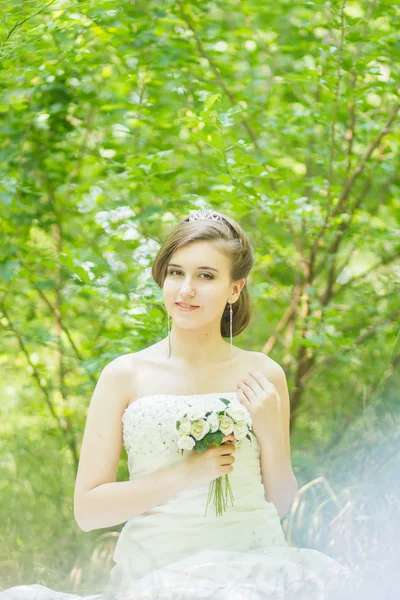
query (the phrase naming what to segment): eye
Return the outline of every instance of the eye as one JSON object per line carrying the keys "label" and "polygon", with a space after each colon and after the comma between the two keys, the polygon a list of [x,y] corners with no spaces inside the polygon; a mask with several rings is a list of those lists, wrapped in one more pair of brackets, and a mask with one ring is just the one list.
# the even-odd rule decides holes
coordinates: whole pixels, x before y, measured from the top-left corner
{"label": "eye", "polygon": [[[169,274],[172,275],[175,273],[180,273],[181,275],[182,271],[181,270],[173,269],[168,271]],[[206,279],[213,279],[214,277],[210,273],[204,272],[200,274],[203,275],[207,275]]]}

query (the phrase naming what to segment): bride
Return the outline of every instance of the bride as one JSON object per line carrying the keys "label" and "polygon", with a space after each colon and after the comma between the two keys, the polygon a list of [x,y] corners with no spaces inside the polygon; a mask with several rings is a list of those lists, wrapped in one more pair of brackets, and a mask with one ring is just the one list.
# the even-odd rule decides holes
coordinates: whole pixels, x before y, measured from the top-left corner
{"label": "bride", "polygon": [[[13,587],[0,594],[0,600],[101,600],[210,598],[246,600],[322,600],[343,598],[342,590],[352,576],[349,570],[318,550],[288,546],[279,521],[291,507],[298,488],[291,464],[289,433],[290,405],[285,373],[277,363],[263,353],[243,350],[232,345],[232,337],[244,331],[251,318],[251,303],[246,281],[254,262],[252,247],[245,232],[233,219],[212,210],[199,209],[183,219],[160,248],[152,267],[153,277],[162,290],[164,303],[172,324],[165,339],[138,352],[121,356],[106,365],[99,378],[89,406],[74,494],[74,513],[77,524],[84,532],[124,524],[115,549],[113,566],[104,593],[84,597],[55,591],[37,584]],[[237,440],[233,434],[224,437],[220,446],[213,446],[202,452],[180,451],[177,445],[176,422],[188,408],[213,409],[222,398],[241,405],[249,413],[256,438]],[[204,515],[210,483],[226,473],[229,477],[234,499],[219,516],[212,505]],[[130,481],[115,482],[122,444],[126,447]]]}

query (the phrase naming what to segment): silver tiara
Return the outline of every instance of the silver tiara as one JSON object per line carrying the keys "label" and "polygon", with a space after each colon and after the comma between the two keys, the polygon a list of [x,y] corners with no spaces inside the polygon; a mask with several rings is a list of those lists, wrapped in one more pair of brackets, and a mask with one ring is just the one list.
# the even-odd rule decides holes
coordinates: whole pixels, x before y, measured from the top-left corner
{"label": "silver tiara", "polygon": [[[221,221],[227,224],[236,238],[240,239],[236,231],[229,221],[228,221],[218,212],[211,209],[207,209],[203,207],[203,208],[197,210],[190,213],[189,217],[186,217],[182,222],[189,222],[197,220],[204,220]],[[241,250],[242,254],[243,256],[243,250]]]}
{"label": "silver tiara", "polygon": [[221,214],[216,211],[209,209],[202,208],[191,213],[188,218],[188,221],[201,220],[207,220],[222,221],[224,220]]}

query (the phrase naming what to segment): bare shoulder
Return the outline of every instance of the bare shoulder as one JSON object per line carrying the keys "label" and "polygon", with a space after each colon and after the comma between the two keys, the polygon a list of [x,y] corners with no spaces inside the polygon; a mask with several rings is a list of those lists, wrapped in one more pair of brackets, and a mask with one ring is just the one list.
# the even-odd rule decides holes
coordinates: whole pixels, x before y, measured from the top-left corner
{"label": "bare shoulder", "polygon": [[100,375],[97,386],[105,391],[112,390],[113,398],[118,397],[121,403],[121,407],[124,408],[127,406],[136,378],[138,360],[135,353],[130,353],[116,357],[104,366]]}
{"label": "bare shoulder", "polygon": [[103,371],[112,376],[112,375],[127,376],[131,375],[137,361],[136,357],[136,353],[131,353],[127,354],[121,355],[112,360],[104,366]]}
{"label": "bare shoulder", "polygon": [[284,369],[275,361],[263,352],[252,351],[250,356],[251,370],[258,370],[266,376],[272,383],[279,382],[285,375]]}

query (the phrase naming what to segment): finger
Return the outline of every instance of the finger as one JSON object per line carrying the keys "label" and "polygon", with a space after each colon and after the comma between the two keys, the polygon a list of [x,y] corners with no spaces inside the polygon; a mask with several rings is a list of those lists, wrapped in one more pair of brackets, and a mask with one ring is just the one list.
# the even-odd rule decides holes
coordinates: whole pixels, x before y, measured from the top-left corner
{"label": "finger", "polygon": [[258,384],[260,388],[260,390],[266,391],[272,389],[276,389],[274,385],[262,372],[256,371],[248,371],[248,372],[254,379]]}
{"label": "finger", "polygon": [[255,398],[257,394],[263,391],[263,390],[259,383],[253,379],[252,380],[246,379],[245,380],[241,382],[241,388],[245,393],[249,395],[249,399],[251,399]]}
{"label": "finger", "polygon": [[251,403],[244,393],[243,390],[239,389],[238,392],[238,397],[239,399],[248,410],[250,410],[251,404]]}
{"label": "finger", "polygon": [[248,372],[257,382],[262,388],[266,382],[271,383],[264,374],[258,371],[249,370]]}
{"label": "finger", "polygon": [[228,443],[230,444],[223,444],[222,452],[222,455],[229,455],[236,451],[236,448],[234,444],[232,443]]}

